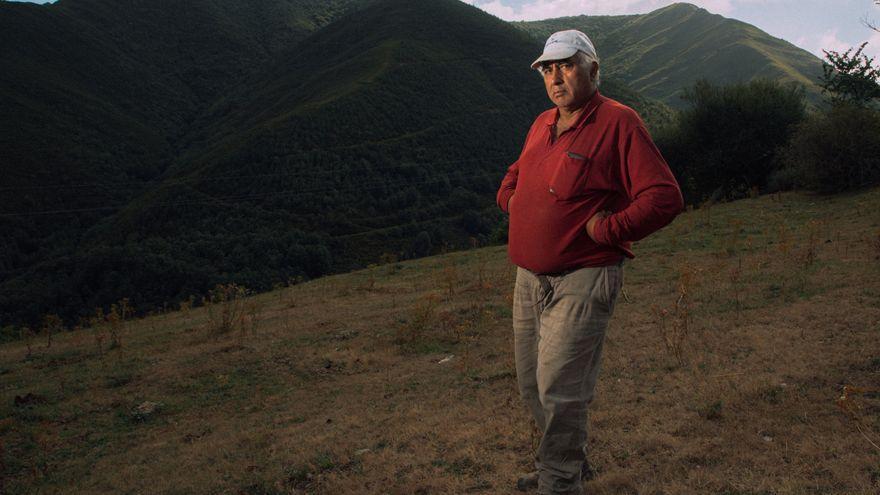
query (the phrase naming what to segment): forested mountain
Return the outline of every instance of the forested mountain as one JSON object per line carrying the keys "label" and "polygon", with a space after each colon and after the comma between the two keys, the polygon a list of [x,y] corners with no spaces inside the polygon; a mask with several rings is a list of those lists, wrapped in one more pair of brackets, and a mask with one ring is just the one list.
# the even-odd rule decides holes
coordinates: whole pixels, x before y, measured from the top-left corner
{"label": "forested mountain", "polygon": [[[69,321],[126,296],[142,311],[203,293],[214,284],[233,281],[258,290],[292,278],[317,276],[390,257],[417,256],[492,239],[502,218],[493,205],[494,190],[507,165],[515,158],[533,116],[548,106],[540,79],[527,66],[541,50],[542,41],[471,6],[452,0],[313,1],[309,0],[62,0],[45,6],[0,2],[0,154],[4,181],[0,184],[0,227],[4,233],[0,264],[0,324],[33,322],[40,314],[60,313]],[[670,119],[669,107],[636,93],[606,70],[601,91],[637,108],[651,125]]]}
{"label": "forested mountain", "polygon": [[[0,281],[3,287],[13,278],[30,293],[42,298],[43,287],[30,288],[30,271],[38,264],[72,258],[88,228],[126,204],[159,179],[181,150],[179,138],[203,109],[237,81],[346,10],[352,0],[190,0],[183,2],[164,0],[62,0],[50,5],[0,2],[0,137],[0,230],[3,234],[0,252]],[[2,298],[21,289],[0,289]]]}
{"label": "forested mountain", "polygon": [[821,61],[814,55],[783,40],[776,38],[749,24],[717,15],[688,3],[677,3],[643,15],[565,17],[541,21],[512,23],[539,39],[545,39],[550,33],[562,29],[581,29],[591,37],[601,57],[604,74],[622,81],[643,95],[663,101],[674,107],[682,107],[681,91],[703,78],[717,84],[745,82],[760,78],[796,83],[805,87],[808,98],[818,102],[820,90],[817,84],[822,71]]}

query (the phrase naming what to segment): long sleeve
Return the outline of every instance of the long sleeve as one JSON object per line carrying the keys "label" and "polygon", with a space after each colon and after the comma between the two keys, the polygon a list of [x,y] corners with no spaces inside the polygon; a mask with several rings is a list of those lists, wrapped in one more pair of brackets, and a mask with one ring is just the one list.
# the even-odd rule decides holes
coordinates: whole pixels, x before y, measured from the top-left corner
{"label": "long sleeve", "polygon": [[517,160],[508,169],[506,174],[502,180],[501,185],[496,195],[496,201],[501,210],[508,214],[508,203],[515,191],[517,183],[519,169]]}
{"label": "long sleeve", "polygon": [[616,246],[628,242],[640,240],[670,223],[683,210],[683,200],[679,186],[669,167],[654,144],[645,128],[640,125],[627,134],[618,145],[621,170],[620,176],[630,203],[626,208],[596,222],[594,233],[595,239],[601,244]]}

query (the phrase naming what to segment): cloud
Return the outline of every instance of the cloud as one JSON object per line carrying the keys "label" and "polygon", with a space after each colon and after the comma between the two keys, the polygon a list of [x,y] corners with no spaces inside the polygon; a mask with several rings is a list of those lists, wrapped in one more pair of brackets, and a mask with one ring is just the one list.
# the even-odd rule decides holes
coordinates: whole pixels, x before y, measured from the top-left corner
{"label": "cloud", "polygon": [[[795,40],[795,44],[805,48],[824,60],[824,54],[823,50],[834,51],[841,53],[860,45],[861,41],[855,43],[841,39],[838,29],[835,28],[824,32],[815,37],[801,37]],[[863,40],[869,43],[862,52],[869,57],[877,57],[880,61],[880,32],[872,31],[867,39]]]}
{"label": "cloud", "polygon": [[[522,20],[535,20],[567,16],[588,15],[613,15],[645,13],[675,3],[671,0],[527,0],[518,7],[511,7],[511,0],[466,0],[470,3],[498,17],[509,21]],[[718,14],[730,14],[737,4],[773,3],[784,0],[690,0],[692,3]]]}

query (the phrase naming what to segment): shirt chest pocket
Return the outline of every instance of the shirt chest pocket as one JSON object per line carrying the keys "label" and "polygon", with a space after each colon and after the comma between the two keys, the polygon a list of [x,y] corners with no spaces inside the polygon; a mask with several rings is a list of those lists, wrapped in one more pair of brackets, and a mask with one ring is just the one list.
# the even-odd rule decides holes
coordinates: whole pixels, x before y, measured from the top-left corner
{"label": "shirt chest pocket", "polygon": [[592,162],[590,158],[576,152],[568,151],[559,158],[550,163],[549,174],[549,192],[559,200],[564,201],[582,196],[586,193]]}

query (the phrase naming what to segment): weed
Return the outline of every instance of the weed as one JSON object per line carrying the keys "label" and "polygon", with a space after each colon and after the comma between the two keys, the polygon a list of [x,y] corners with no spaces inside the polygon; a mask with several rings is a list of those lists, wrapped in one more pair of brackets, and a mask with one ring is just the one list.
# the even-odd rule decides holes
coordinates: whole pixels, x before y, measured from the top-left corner
{"label": "weed", "polygon": [[707,404],[700,409],[700,416],[704,417],[710,421],[716,421],[721,419],[721,411],[724,407],[724,403],[719,400],[714,402]]}
{"label": "weed", "polygon": [[396,343],[405,347],[412,348],[425,338],[426,333],[433,325],[436,319],[436,312],[439,302],[439,298],[435,293],[431,293],[419,300],[413,309],[412,318],[398,329]]}
{"label": "weed", "polygon": [[478,289],[488,289],[492,288],[492,284],[488,282],[487,271],[487,266],[488,260],[484,252],[480,252],[477,257],[478,267],[477,265],[478,285]]}
{"label": "weed", "polygon": [[21,339],[25,341],[26,351],[25,360],[29,360],[33,358],[33,341],[34,333],[29,327],[25,326],[20,329],[20,335]]}
{"label": "weed", "polygon": [[[880,231],[877,231],[877,232],[873,240],[873,244],[874,258],[876,260],[880,260]],[[838,236],[839,238],[839,234],[838,232]]]}
{"label": "weed", "polygon": [[742,274],[742,257],[738,258],[737,266],[729,271],[729,276],[734,296],[736,311],[737,321],[739,321],[741,304],[740,306],[740,298],[739,294],[740,290],[740,282]]}
{"label": "weed", "polygon": [[51,348],[52,340],[53,335],[62,331],[63,329],[63,322],[59,316],[54,314],[44,315],[41,330],[45,335],[46,339],[46,348]]}
{"label": "weed", "polygon": [[102,308],[96,308],[93,316],[89,318],[89,323],[93,330],[93,336],[97,352],[99,356],[103,356],[104,329],[105,316]]}
{"label": "weed", "polygon": [[368,269],[367,274],[368,275],[366,283],[361,286],[360,289],[368,291],[374,290],[377,281],[376,276],[376,264],[369,264],[367,268]]}
{"label": "weed", "polygon": [[440,273],[440,284],[445,290],[447,297],[452,297],[455,293],[455,289],[459,282],[459,275],[454,260],[448,256]]}
{"label": "weed", "polygon": [[653,307],[652,309],[662,338],[667,351],[675,358],[679,365],[685,365],[684,348],[690,331],[691,321],[691,289],[694,280],[695,272],[692,268],[685,266],[679,271],[678,296],[671,309]]}
{"label": "weed", "polygon": [[864,409],[860,403],[854,398],[869,393],[865,390],[854,386],[847,385],[843,387],[842,395],[837,399],[836,403],[837,407],[847,415],[854,423],[860,434],[875,448],[880,452],[880,447],[872,438],[874,435],[864,422],[862,411]]}
{"label": "weed", "polygon": [[245,310],[243,301],[248,292],[244,287],[232,283],[228,284],[220,284],[210,291],[209,297],[204,300],[208,315],[210,331],[216,334],[224,334],[229,332],[237,325],[244,325]]}
{"label": "weed", "polygon": [[808,268],[813,265],[817,256],[818,244],[820,233],[821,222],[814,220],[810,220],[807,224],[807,246],[802,258],[804,268]]}
{"label": "weed", "polygon": [[243,343],[246,331],[246,328],[250,330],[251,335],[256,335],[256,328],[258,324],[261,311],[261,306],[256,299],[252,298],[245,303],[245,311],[247,318],[249,324],[245,325],[243,317],[240,327],[240,334],[239,332],[240,343]]}
{"label": "weed", "polygon": [[183,315],[188,327],[191,323],[192,316],[191,311],[195,303],[196,298],[192,294],[185,299],[179,302],[179,307],[180,311]]}
{"label": "weed", "polygon": [[110,337],[109,349],[122,348],[122,341],[121,337],[124,326],[127,319],[131,313],[131,307],[127,298],[123,298],[117,304],[111,304],[110,311],[105,317],[108,326]]}
{"label": "weed", "polygon": [[707,227],[711,227],[711,210],[713,203],[710,199],[700,205],[700,209],[705,212],[705,223]]}
{"label": "weed", "polygon": [[730,219],[728,223],[730,228],[729,232],[724,238],[722,252],[728,256],[732,256],[736,254],[738,247],[739,235],[742,230],[743,221],[740,219]]}

